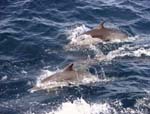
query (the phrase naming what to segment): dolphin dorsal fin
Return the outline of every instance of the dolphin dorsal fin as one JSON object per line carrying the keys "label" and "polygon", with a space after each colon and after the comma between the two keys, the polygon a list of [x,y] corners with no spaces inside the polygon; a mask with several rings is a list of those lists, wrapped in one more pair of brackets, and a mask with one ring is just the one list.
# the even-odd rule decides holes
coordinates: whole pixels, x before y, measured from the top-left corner
{"label": "dolphin dorsal fin", "polygon": [[104,21],[100,23],[98,27],[98,29],[103,29],[104,27],[104,25],[105,21]]}
{"label": "dolphin dorsal fin", "polygon": [[64,70],[65,71],[73,71],[73,65],[75,64],[72,63],[68,65]]}

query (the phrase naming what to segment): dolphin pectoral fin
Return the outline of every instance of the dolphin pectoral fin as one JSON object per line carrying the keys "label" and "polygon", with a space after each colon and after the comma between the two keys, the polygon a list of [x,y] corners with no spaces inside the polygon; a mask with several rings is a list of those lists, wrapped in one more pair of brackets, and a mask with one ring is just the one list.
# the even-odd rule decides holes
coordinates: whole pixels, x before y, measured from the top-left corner
{"label": "dolphin pectoral fin", "polygon": [[64,70],[65,71],[73,71],[73,66],[74,64],[72,62],[71,64],[67,66]]}

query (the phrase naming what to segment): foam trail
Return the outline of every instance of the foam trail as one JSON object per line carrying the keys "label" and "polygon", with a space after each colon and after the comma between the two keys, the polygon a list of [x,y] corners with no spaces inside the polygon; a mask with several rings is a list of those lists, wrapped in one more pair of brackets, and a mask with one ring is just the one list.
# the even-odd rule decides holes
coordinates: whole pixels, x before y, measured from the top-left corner
{"label": "foam trail", "polygon": [[150,49],[146,49],[141,47],[141,48],[134,50],[130,50],[130,47],[129,49],[128,47],[129,50],[127,51],[121,48],[117,49],[119,50],[112,51],[109,53],[108,53],[107,57],[108,59],[112,59],[116,57],[130,56],[141,57],[143,54],[147,56],[150,56]]}
{"label": "foam trail", "polygon": [[111,61],[116,58],[119,57],[123,57],[127,56],[132,57],[142,57],[143,55],[148,56],[150,56],[150,47],[146,45],[138,46],[139,45],[134,46],[126,45],[122,45],[124,46],[117,48],[119,49],[113,50],[109,52],[105,55],[103,53],[100,49],[96,48],[96,46],[92,46],[91,51],[92,49],[95,53],[95,57],[94,58],[90,58],[90,56],[88,59],[80,61],[77,61],[81,64],[83,64],[87,66],[94,64],[96,64],[103,61]]}
{"label": "foam trail", "polygon": [[127,46],[129,45],[125,45],[123,46],[118,48],[118,49],[111,51],[106,55],[103,55],[103,56],[100,54],[101,55],[97,54],[96,55],[95,59],[101,61],[110,61],[115,58],[118,57],[130,56],[131,57],[140,57],[144,55],[149,56],[150,56],[150,48],[144,47],[136,47],[138,46],[132,47]]}

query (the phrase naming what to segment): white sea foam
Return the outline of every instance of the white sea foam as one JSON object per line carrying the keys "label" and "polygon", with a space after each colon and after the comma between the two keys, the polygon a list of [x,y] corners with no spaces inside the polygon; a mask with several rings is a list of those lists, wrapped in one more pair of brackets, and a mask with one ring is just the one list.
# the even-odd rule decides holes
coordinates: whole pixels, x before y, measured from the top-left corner
{"label": "white sea foam", "polygon": [[140,111],[139,109],[125,108],[122,107],[122,103],[120,101],[116,101],[111,103],[106,102],[102,103],[101,102],[99,103],[90,103],[85,101],[85,100],[81,98],[76,100],[75,100],[72,102],[69,101],[67,102],[62,103],[58,108],[58,109],[50,111],[52,112],[47,112],[43,114],[71,114],[69,113],[74,114],[145,114],[145,111]]}
{"label": "white sea foam", "polygon": [[110,61],[111,60],[117,57],[122,57],[126,56],[135,57],[141,57],[142,55],[149,56],[150,56],[150,48],[140,47],[134,46],[136,47],[129,47],[128,45],[124,45],[124,46],[118,48],[118,49],[111,51],[106,55],[96,54],[96,59],[101,61],[104,60]]}
{"label": "white sea foam", "polygon": [[[69,101],[61,103],[58,107],[57,109],[53,109],[50,111],[46,111],[46,110],[42,113],[40,114],[149,114],[148,108],[149,110],[149,105],[146,105],[145,104],[147,100],[146,98],[141,99],[138,101],[136,103],[134,107],[135,108],[124,108],[122,102],[117,100],[112,102],[98,102],[96,103],[88,102],[82,98],[78,98],[72,102]],[[36,113],[29,111],[28,111],[24,114],[36,114]],[[147,103],[149,104],[149,102]]]}
{"label": "white sea foam", "polygon": [[92,46],[91,44],[90,49],[94,51],[95,55],[94,58],[92,58],[89,56],[86,60],[78,61],[81,65],[81,63],[85,65],[90,65],[98,63],[96,62],[107,61],[107,62],[111,61],[116,58],[121,57],[126,57],[124,56],[133,57],[139,57],[146,56],[150,56],[150,47],[146,45],[138,46],[138,45],[136,46],[124,45],[115,50],[113,50],[109,52],[106,54],[105,54],[101,51],[102,50],[93,45]]}
{"label": "white sea foam", "polygon": [[70,101],[62,103],[58,109],[50,112],[45,113],[48,114],[111,114],[113,111],[113,114],[117,114],[116,110],[109,105],[110,104],[104,103],[95,103],[91,104],[86,102],[85,100],[81,98],[82,99],[73,100],[75,101],[71,102]]}
{"label": "white sea foam", "polygon": [[70,43],[64,48],[68,50],[72,49],[76,49],[79,45],[79,48],[84,47],[86,47],[91,44],[97,44],[98,42],[102,42],[102,41],[96,38],[93,39],[91,36],[87,35],[83,35],[81,34],[89,30],[90,29],[85,26],[86,25],[81,25],[79,26],[78,26],[74,28],[72,28],[72,29],[67,31],[68,37],[68,38],[70,41]]}

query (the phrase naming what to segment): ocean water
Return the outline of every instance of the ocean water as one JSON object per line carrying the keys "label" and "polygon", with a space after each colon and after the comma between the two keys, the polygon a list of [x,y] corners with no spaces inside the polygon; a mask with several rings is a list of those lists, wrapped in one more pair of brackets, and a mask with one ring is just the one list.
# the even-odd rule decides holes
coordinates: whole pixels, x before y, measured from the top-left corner
{"label": "ocean water", "polygon": [[[0,114],[83,114],[150,114],[150,6],[150,0],[0,0]],[[91,83],[78,85],[79,86],[66,86],[50,91],[38,91],[33,93],[29,91],[33,86],[37,84],[39,79],[44,76],[47,76],[54,72],[58,71],[62,69],[71,62],[75,62],[76,69],[86,70],[99,79]],[[118,29],[128,34],[129,38],[124,41],[104,42],[87,38],[87,36],[79,36],[84,32],[91,29],[102,21],[106,21],[105,26],[106,26]]]}

